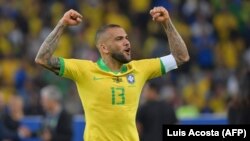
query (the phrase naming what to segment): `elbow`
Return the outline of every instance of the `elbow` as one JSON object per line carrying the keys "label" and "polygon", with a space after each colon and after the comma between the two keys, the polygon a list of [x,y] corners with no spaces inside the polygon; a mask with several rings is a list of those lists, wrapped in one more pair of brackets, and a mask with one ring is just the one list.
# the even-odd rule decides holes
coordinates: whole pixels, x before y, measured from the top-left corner
{"label": "elbow", "polygon": [[188,54],[184,56],[178,56],[180,57],[176,58],[177,64],[179,65],[189,62],[190,58],[190,56]]}
{"label": "elbow", "polygon": [[41,60],[37,58],[35,58],[35,62],[36,64],[40,64],[41,62]]}
{"label": "elbow", "polygon": [[44,65],[45,64],[44,61],[38,58],[35,58],[35,63],[40,65]]}
{"label": "elbow", "polygon": [[182,58],[182,62],[185,63],[189,62],[190,58],[191,57],[187,54],[186,56]]}

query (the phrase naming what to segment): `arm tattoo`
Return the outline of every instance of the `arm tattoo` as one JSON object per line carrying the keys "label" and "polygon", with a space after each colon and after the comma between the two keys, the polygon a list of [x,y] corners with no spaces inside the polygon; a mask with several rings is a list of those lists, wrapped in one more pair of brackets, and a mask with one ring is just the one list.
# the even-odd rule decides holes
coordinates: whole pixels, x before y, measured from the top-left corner
{"label": "arm tattoo", "polygon": [[188,60],[189,57],[187,48],[185,43],[175,28],[171,21],[171,19],[164,24],[163,25],[164,28],[168,38],[170,49],[171,52],[175,58],[178,65],[182,64],[183,63]]}
{"label": "arm tattoo", "polygon": [[63,29],[66,27],[61,23],[59,22],[52,32],[51,32],[42,44],[40,48],[36,57],[36,62],[37,62],[46,68],[58,74],[60,70],[60,66],[59,59],[58,57],[52,57],[53,54],[57,46],[56,46],[63,32]]}
{"label": "arm tattoo", "polygon": [[54,68],[55,69],[60,69],[60,67],[59,58],[57,57],[52,57],[52,58],[48,60],[48,65]]}

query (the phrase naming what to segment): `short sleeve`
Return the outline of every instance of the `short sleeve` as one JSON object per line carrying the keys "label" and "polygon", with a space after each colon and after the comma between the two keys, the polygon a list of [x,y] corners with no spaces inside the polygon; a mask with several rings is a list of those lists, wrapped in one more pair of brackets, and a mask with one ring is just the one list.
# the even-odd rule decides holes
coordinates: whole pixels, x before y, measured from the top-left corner
{"label": "short sleeve", "polygon": [[153,58],[149,59],[144,59],[136,61],[134,63],[135,68],[139,71],[144,74],[144,77],[146,77],[146,80],[152,79],[160,76],[164,74],[165,74],[165,69],[162,64],[160,60],[160,58]]}
{"label": "short sleeve", "polygon": [[67,59],[59,57],[61,58],[59,58],[60,66],[59,76],[71,79],[76,81],[78,78],[84,74],[82,69],[78,66],[84,66],[84,61],[79,60],[75,59]]}

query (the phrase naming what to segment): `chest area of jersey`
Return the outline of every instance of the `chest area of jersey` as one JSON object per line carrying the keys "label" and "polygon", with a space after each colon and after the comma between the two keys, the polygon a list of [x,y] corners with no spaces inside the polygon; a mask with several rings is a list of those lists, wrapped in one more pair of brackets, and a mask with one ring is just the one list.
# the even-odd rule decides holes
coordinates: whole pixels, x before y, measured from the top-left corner
{"label": "chest area of jersey", "polygon": [[90,100],[90,98],[96,101],[100,101],[97,103],[101,103],[105,105],[120,105],[135,104],[138,102],[142,87],[143,83],[142,80],[139,75],[133,74],[135,73],[129,73],[131,74],[126,74],[121,76],[96,74],[89,77],[88,88],[89,88],[88,93],[92,93],[87,95]]}

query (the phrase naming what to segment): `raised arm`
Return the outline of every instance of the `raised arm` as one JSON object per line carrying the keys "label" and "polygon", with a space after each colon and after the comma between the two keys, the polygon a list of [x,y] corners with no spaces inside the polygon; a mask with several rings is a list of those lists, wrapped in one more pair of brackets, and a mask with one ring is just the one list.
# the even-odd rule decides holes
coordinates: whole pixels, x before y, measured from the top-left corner
{"label": "raised arm", "polygon": [[59,74],[60,68],[59,58],[57,57],[53,57],[53,54],[56,48],[57,48],[57,44],[62,34],[65,27],[79,24],[82,20],[82,16],[77,12],[71,9],[72,10],[67,11],[50,34],[48,36],[42,44],[39,50],[35,59],[35,62],[52,71],[56,73],[57,74]]}
{"label": "raised arm", "polygon": [[178,66],[188,61],[189,61],[189,56],[187,48],[185,43],[182,38],[177,31],[171,21],[168,11],[163,7],[154,7],[150,12],[151,15],[154,21],[161,23],[167,35],[169,43],[170,49],[170,50],[176,61]]}

